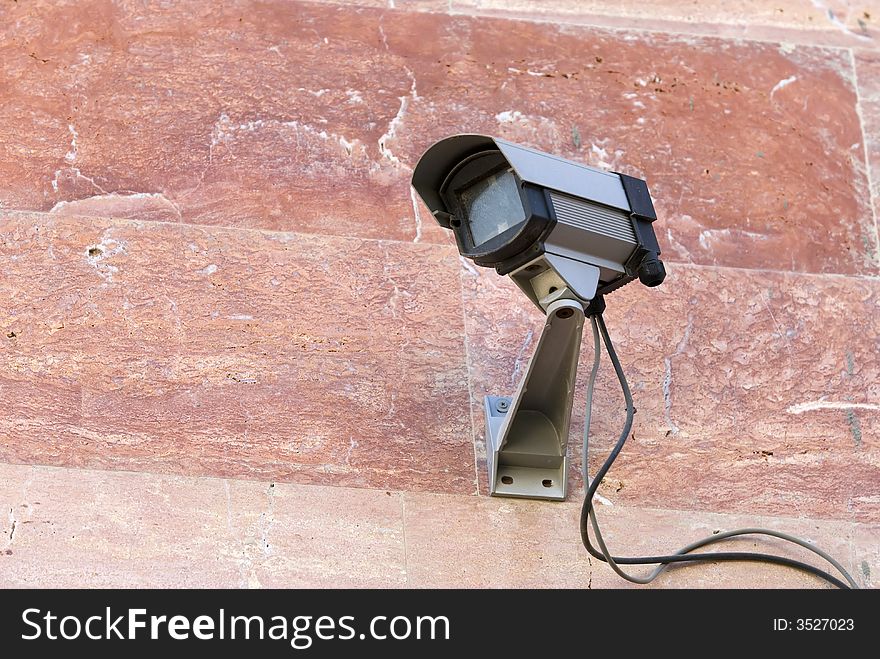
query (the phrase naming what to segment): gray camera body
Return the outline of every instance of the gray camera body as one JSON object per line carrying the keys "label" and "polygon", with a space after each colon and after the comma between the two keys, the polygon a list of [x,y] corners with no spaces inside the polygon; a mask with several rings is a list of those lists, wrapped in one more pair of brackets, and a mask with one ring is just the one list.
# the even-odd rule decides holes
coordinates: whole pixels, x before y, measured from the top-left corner
{"label": "gray camera body", "polygon": [[[428,149],[419,161],[412,178],[412,185],[440,225],[453,231],[461,254],[481,266],[494,267],[500,275],[509,274],[537,304],[540,294],[530,282],[539,274],[537,267],[527,274],[521,271],[544,257],[539,270],[554,269],[564,279],[572,277],[568,287],[583,301],[608,293],[637,278],[650,287],[661,284],[666,272],[659,258],[660,250],[652,225],[657,218],[645,181],[624,174],[602,171],[490,136],[463,134],[443,139]],[[469,205],[474,189],[486,190],[486,180],[493,179],[497,194],[482,193],[487,203]],[[488,217],[504,213],[508,219]],[[546,276],[547,289],[555,287]]]}

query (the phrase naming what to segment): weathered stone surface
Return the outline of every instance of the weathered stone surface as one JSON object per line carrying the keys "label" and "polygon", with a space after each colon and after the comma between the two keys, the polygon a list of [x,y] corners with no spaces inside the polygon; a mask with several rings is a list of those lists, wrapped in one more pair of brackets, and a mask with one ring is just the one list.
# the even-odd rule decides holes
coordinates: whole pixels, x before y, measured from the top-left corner
{"label": "weathered stone surface", "polygon": [[876,221],[880,224],[880,165],[880,52],[862,50],[855,54],[856,69],[859,92],[859,106],[861,111],[867,160],[867,169],[870,182]]}
{"label": "weathered stone surface", "polygon": [[0,92],[0,199],[5,207],[412,240],[449,242],[424,209],[413,203],[408,187],[410,170],[425,147],[440,137],[463,131],[495,133],[600,167],[619,168],[648,178],[662,218],[657,227],[669,258],[700,263],[838,273],[876,272],[876,232],[870,212],[849,53],[839,50],[616,31],[484,18],[293,2],[157,5],[145,11],[141,3],[88,2],[7,4],[1,63],[6,81]]}
{"label": "weathered stone surface", "polygon": [[558,21],[581,21],[623,27],[632,27],[673,32],[679,31],[740,36],[757,39],[787,37],[806,42],[864,46],[877,44],[880,5],[875,0],[816,2],[808,0],[783,0],[770,3],[763,0],[715,0],[695,2],[691,0],[667,0],[645,3],[634,0],[617,1],[607,0],[453,0],[452,10],[473,11]]}
{"label": "weathered stone surface", "polygon": [[[603,588],[634,587],[598,560],[590,558],[581,544],[579,532],[579,505],[573,502],[557,504],[509,499],[469,498],[407,492],[405,499],[409,585],[423,587],[532,587]],[[599,517],[605,541],[616,555],[638,556],[671,553],[688,543],[712,535],[714,531],[760,526],[810,539],[841,562],[861,584],[868,584],[859,566],[865,561],[871,568],[877,564],[876,552],[866,544],[870,530],[844,522],[797,519],[615,506],[600,506]],[[667,571],[648,587],[700,588],[719,587],[813,588],[825,583],[812,576],[788,568],[750,563],[717,563]],[[732,551],[761,551],[785,555],[820,566],[830,572],[834,570],[803,550],[775,540],[762,540],[751,537],[718,545]],[[645,567],[629,567],[630,572],[642,576],[651,570]],[[856,534],[862,541],[851,551],[850,544]]]}
{"label": "weathered stone surface", "polygon": [[364,587],[402,586],[405,579],[400,495],[373,491],[199,478],[8,465],[0,465],[0,587]]}
{"label": "weathered stone surface", "polygon": [[457,255],[452,248],[281,233],[267,233],[29,214],[0,216],[0,297],[6,301],[0,310],[0,461],[141,470],[376,487],[408,488],[473,493],[474,474]]}
{"label": "weathered stone surface", "polygon": [[874,588],[880,586],[880,525],[875,522],[868,524],[856,524],[854,528],[852,556],[852,568],[858,576],[853,575],[863,586]]}
{"label": "weathered stone surface", "polygon": [[249,534],[244,547],[245,559],[251,561],[249,585],[272,588],[404,587],[407,583],[402,493],[396,492],[345,488],[238,482],[229,481],[233,499],[244,509],[254,500],[254,493],[262,494],[267,503],[265,510],[245,528]]}
{"label": "weathered stone surface", "polygon": [[880,6],[876,0],[833,0],[826,2],[807,0],[783,0],[771,3],[760,0],[700,0],[665,0],[646,3],[634,0],[340,0],[317,0],[325,4],[348,5],[421,11],[453,15],[496,16],[561,24],[580,24],[617,29],[634,29],[668,33],[718,36],[799,44],[856,47],[874,47],[878,46]]}
{"label": "weathered stone surface", "polygon": [[[663,286],[651,290],[634,283],[607,297],[606,321],[633,391],[637,410],[633,435],[601,492],[616,502],[644,505],[659,501],[669,507],[849,519],[876,520],[880,510],[874,494],[880,486],[880,388],[880,291],[875,280],[756,272],[675,265]],[[509,282],[491,271],[467,267],[464,276],[466,314],[474,415],[480,455],[484,454],[482,401],[485,394],[510,394],[524,371],[543,326],[543,318]],[[617,381],[606,356],[597,387],[593,419],[593,472],[617,436],[625,418]],[[592,359],[592,335],[586,331],[569,449],[573,458],[572,477],[578,478],[584,387]]]}
{"label": "weathered stone surface", "polygon": [[[623,587],[629,585],[596,560],[588,561],[578,534],[578,505],[574,502],[557,504],[454,495],[427,494],[136,473],[0,464],[0,587],[398,587]],[[810,520],[602,506],[599,517],[608,543],[619,554],[666,552],[718,530],[758,525],[803,536],[838,558],[865,585],[876,584],[878,535],[876,525]],[[745,563],[707,565],[670,571],[654,582],[659,587],[817,587],[819,580],[784,568]],[[805,552],[772,542],[736,541],[727,546],[740,550],[769,550],[816,562]]]}
{"label": "weathered stone surface", "polygon": [[2,50],[6,83],[0,92],[3,176],[2,199],[6,207],[142,218],[144,209],[157,219],[402,239],[419,237],[405,171],[390,146],[413,90],[414,78],[400,58],[388,52],[382,42],[378,15],[287,2],[171,5],[95,1],[4,6]]}

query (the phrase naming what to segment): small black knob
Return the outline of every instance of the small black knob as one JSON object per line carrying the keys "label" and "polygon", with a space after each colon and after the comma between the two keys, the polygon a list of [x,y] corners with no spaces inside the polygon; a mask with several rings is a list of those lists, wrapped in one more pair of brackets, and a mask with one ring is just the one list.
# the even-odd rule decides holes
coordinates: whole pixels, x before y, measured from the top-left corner
{"label": "small black knob", "polygon": [[645,285],[649,287],[657,286],[663,282],[666,276],[665,268],[661,260],[654,253],[650,253],[644,257],[638,271],[639,280]]}

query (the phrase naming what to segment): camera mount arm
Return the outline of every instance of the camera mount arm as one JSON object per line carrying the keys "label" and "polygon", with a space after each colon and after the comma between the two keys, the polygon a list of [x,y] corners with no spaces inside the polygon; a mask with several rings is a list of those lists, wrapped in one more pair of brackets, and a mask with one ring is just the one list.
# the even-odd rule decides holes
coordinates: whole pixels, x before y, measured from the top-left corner
{"label": "camera mount arm", "polygon": [[[564,500],[567,494],[568,466],[567,447],[573,398],[586,308],[589,304],[566,287],[558,289],[550,286],[553,290],[545,296],[538,297],[537,302],[546,311],[546,320],[534,353],[513,397],[486,396],[485,401],[487,454],[490,494],[511,497]],[[515,282],[522,287],[526,284],[514,275]]]}

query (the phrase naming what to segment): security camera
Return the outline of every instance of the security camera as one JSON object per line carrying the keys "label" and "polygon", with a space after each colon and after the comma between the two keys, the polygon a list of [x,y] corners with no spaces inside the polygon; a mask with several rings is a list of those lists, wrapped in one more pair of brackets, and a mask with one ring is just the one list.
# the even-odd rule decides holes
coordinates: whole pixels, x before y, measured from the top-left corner
{"label": "security camera", "polygon": [[[604,322],[605,295],[637,278],[647,286],[658,286],[666,277],[652,223],[657,219],[645,181],[619,173],[601,171],[488,136],[468,134],[449,137],[434,144],[423,155],[413,173],[412,185],[442,227],[453,231],[461,254],[481,266],[494,267],[500,275],[508,275],[546,315],[545,327],[514,397],[485,396],[487,459],[491,495],[560,500],[567,496],[567,443],[582,330],[587,316],[593,329],[594,359],[587,390],[582,469],[586,493],[580,519],[581,538],[590,555],[607,563],[621,577],[635,583],[650,583],[668,565],[686,562],[751,560],[786,565],[818,576],[842,588],[859,586],[841,564],[811,543],[780,532],[752,527],[723,532],[692,543],[673,554],[647,557],[614,557],[603,540],[592,501],[599,486],[630,434],[635,408],[625,375]],[[619,381],[626,404],[626,421],[616,444],[592,480],[588,472],[588,444],[592,398],[600,356],[600,335]],[[795,543],[828,561],[847,582],[814,566],[787,557],[751,552],[692,553],[698,548],[741,535],[764,535]],[[648,576],[628,575],[620,565],[657,564]],[[590,527],[600,547],[592,546]]]}
{"label": "security camera", "polygon": [[666,274],[659,257],[660,250],[651,224],[657,219],[645,181],[622,174],[603,171],[495,138],[471,134],[451,136],[436,143],[425,152],[414,171],[412,184],[440,225],[454,232],[461,254],[478,265],[495,267],[499,274],[514,274],[543,257],[553,263],[575,262],[561,267],[568,272],[578,264],[592,265],[597,275],[595,292],[584,288],[572,292],[585,294],[580,299],[589,300],[614,290],[638,277],[647,287],[661,284]]}
{"label": "security camera", "polygon": [[411,184],[441,226],[453,231],[461,255],[510,278],[547,317],[543,333],[523,379],[514,397],[486,397],[487,445],[490,491],[493,495],[564,500],[567,489],[567,439],[584,316],[602,313],[605,307],[603,296],[637,278],[648,287],[661,284],[666,275],[652,223],[657,219],[645,181],[627,175],[602,171],[502,140],[482,135],[466,134],[445,138],[427,149],[414,170]]}

